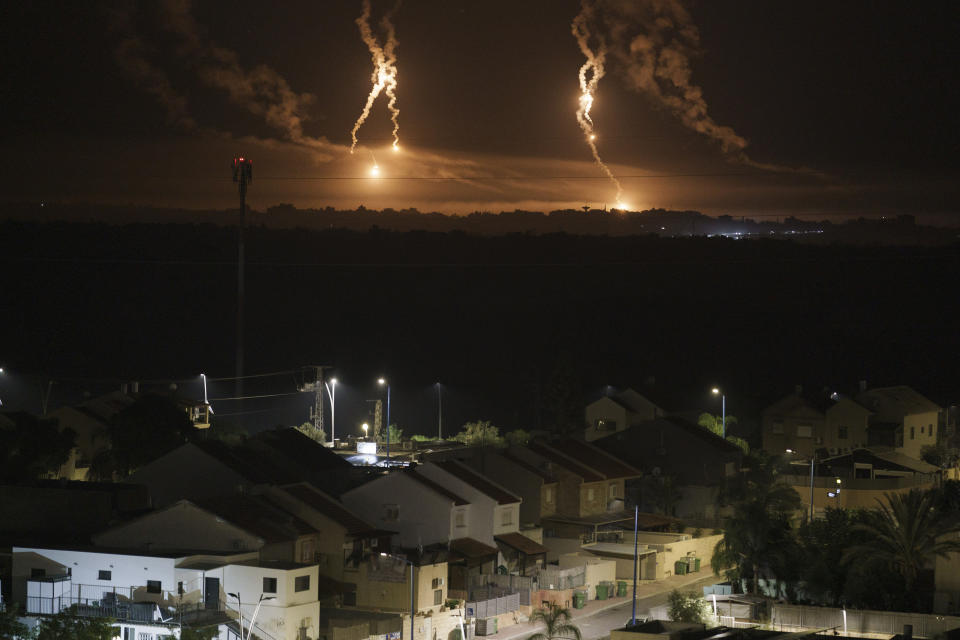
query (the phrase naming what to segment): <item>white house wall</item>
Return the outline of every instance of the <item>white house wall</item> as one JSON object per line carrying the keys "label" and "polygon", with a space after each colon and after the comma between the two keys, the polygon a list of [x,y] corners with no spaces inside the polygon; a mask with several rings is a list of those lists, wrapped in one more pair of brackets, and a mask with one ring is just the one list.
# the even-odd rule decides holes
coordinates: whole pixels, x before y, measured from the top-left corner
{"label": "white house wall", "polygon": [[470,503],[470,514],[467,535],[458,537],[469,537],[494,547],[494,511],[497,505],[496,501],[486,494],[476,489],[471,485],[431,463],[427,463],[417,468],[417,472],[439,484]]}
{"label": "white house wall", "polygon": [[[342,500],[346,506],[368,522],[383,529],[397,531],[395,542],[404,548],[447,542],[451,539],[468,536],[456,534],[460,531],[468,531],[473,518],[468,505],[454,507],[452,500],[402,473],[393,473],[363,485],[343,494]],[[387,520],[385,505],[398,505],[399,517],[395,520]],[[466,527],[456,527],[454,510],[465,511]]]}

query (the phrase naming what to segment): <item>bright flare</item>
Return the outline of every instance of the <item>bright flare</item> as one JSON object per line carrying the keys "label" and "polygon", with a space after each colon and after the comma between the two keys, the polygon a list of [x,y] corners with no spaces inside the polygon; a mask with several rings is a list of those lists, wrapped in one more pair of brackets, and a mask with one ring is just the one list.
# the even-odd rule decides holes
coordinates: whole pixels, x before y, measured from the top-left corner
{"label": "bright flare", "polygon": [[581,94],[576,115],[577,120],[583,132],[594,159],[598,166],[616,187],[616,201],[620,201],[623,191],[621,184],[601,158],[595,145],[596,136],[593,129],[593,123],[590,113],[599,81],[605,73],[606,44],[603,38],[599,36],[596,52],[590,47],[591,32],[588,23],[592,17],[594,9],[589,0],[581,0],[581,9],[571,25],[572,33],[587,61],[580,67],[578,77]]}
{"label": "bright flare", "polygon": [[395,151],[399,144],[399,111],[396,105],[397,98],[396,94],[397,84],[396,52],[397,40],[391,18],[399,6],[399,1],[390,12],[384,15],[380,22],[380,27],[385,33],[385,43],[381,46],[373,32],[370,25],[371,7],[370,0],[364,0],[362,13],[356,21],[363,40],[371,54],[373,65],[371,79],[372,87],[364,107],[351,132],[352,140],[351,150],[352,154],[358,142],[357,133],[369,115],[372,105],[381,92],[385,92],[388,98],[388,107],[393,125],[393,144]]}
{"label": "bright flare", "polygon": [[375,177],[379,177],[380,171],[378,166],[374,165],[370,170],[370,172],[371,176]]}

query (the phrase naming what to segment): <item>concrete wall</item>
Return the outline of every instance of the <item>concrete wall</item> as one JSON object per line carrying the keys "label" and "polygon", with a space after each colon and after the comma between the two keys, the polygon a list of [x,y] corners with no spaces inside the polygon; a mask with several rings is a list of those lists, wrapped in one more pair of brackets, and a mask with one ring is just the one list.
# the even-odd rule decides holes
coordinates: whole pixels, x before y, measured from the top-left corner
{"label": "concrete wall", "polygon": [[[868,443],[868,421],[870,412],[860,405],[847,398],[842,398],[826,411],[826,427],[823,446],[829,449],[835,448],[839,451],[844,450],[851,450],[858,447],[865,447]],[[839,429],[842,426],[847,428],[847,438],[843,439],[839,438]]]}
{"label": "concrete wall", "polygon": [[673,575],[675,562],[680,559],[689,555],[693,555],[701,559],[701,573],[708,573],[712,571],[710,564],[714,549],[723,537],[722,535],[712,535],[671,542],[665,546],[663,552],[657,554],[658,573],[657,580]]}
{"label": "concrete wall", "polygon": [[[827,507],[851,508],[864,508],[873,509],[877,507],[877,500],[882,499],[885,493],[906,493],[915,487],[924,490],[935,488],[935,482],[918,475],[918,477],[843,480],[839,494],[831,498],[828,494],[835,491],[837,485],[833,478],[818,477],[814,479],[814,500],[815,512],[818,516],[823,514]],[[808,513],[810,502],[810,485],[809,476],[790,476],[786,479],[800,496],[803,510]]]}
{"label": "concrete wall", "polygon": [[585,583],[583,589],[587,590],[587,600],[596,599],[596,586],[602,582],[614,582],[619,576],[616,561],[582,553],[563,554],[559,559],[559,569],[566,569],[578,567],[585,567]]}
{"label": "concrete wall", "polygon": [[[458,537],[469,537],[495,547],[493,538],[495,527],[495,510],[498,505],[495,500],[454,475],[448,473],[439,467],[429,462],[417,468],[417,472],[450,490],[470,503],[470,511],[467,535]],[[519,511],[517,514],[513,531],[517,531],[519,526]]]}
{"label": "concrete wall", "polygon": [[[495,452],[487,451],[479,456],[472,458],[466,462],[471,468],[493,480],[521,498],[519,513],[521,523],[537,524],[544,513],[543,495],[543,478],[539,475],[530,471]],[[550,504],[546,515],[552,513],[555,508],[555,504]]]}
{"label": "concrete wall", "polygon": [[[796,452],[801,456],[811,456],[816,448],[824,445],[815,445],[816,437],[824,437],[826,424],[824,415],[809,407],[797,407],[788,413],[768,410],[762,414],[762,448],[772,454],[781,455],[788,448]],[[801,425],[811,427],[811,437],[798,437],[798,429]],[[782,434],[775,433],[775,423],[782,423]]]}
{"label": "concrete wall", "polygon": [[[404,581],[399,582],[376,580],[371,577],[368,563],[363,563],[357,582],[357,606],[391,611],[406,612],[410,611],[410,566],[405,567]],[[414,606],[417,613],[438,612],[446,601],[448,596],[448,563],[433,564],[414,568]],[[440,606],[434,604],[435,590],[441,590]],[[437,589],[432,588],[434,579],[443,582]]]}

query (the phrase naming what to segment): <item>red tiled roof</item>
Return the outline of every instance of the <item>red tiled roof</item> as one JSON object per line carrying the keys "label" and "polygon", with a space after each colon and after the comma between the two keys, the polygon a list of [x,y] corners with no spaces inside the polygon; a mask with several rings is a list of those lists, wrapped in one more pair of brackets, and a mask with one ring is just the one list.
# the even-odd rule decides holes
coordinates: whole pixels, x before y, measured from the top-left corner
{"label": "red tiled roof", "polygon": [[374,533],[379,531],[368,524],[348,510],[335,500],[306,484],[297,484],[283,487],[283,490],[332,520],[344,527],[349,535],[355,536]]}
{"label": "red tiled roof", "polygon": [[434,464],[450,474],[465,482],[474,488],[497,501],[498,504],[513,504],[521,502],[518,497],[499,487],[483,476],[478,474],[468,467],[458,462],[451,460],[434,462]]}
{"label": "red tiled roof", "polygon": [[603,476],[564,455],[559,452],[535,442],[532,442],[527,445],[530,450],[573,473],[579,476],[586,482],[595,482],[604,480]]}
{"label": "red tiled roof", "polygon": [[406,473],[407,476],[428,487],[438,493],[452,500],[458,506],[471,504],[468,501],[450,491],[439,484],[417,472],[413,468],[404,473]]}
{"label": "red tiled roof", "polygon": [[568,456],[601,473],[609,479],[636,477],[642,475],[641,471],[605,452],[600,450],[585,442],[568,439],[557,441],[551,441],[546,445]]}

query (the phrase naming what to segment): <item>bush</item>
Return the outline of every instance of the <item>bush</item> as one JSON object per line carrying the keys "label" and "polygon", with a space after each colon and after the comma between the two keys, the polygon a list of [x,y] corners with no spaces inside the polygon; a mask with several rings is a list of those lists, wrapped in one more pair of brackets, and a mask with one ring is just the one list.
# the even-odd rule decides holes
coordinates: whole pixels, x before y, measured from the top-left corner
{"label": "bush", "polygon": [[705,623],[708,609],[705,601],[695,592],[687,592],[683,593],[675,589],[670,593],[668,601],[668,615],[670,620],[678,622],[698,623],[702,624]]}

